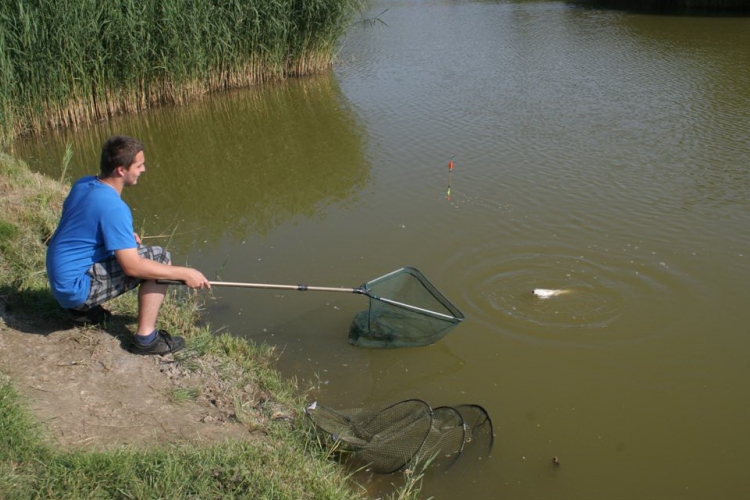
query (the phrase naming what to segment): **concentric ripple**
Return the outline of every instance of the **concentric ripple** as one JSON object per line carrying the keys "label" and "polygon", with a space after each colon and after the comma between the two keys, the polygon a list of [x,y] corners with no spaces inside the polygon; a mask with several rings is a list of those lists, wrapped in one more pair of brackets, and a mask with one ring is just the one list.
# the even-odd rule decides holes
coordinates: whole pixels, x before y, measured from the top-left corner
{"label": "concentric ripple", "polygon": [[[623,299],[611,277],[604,273],[602,266],[583,257],[555,256],[550,262],[531,255],[522,255],[502,262],[478,282],[475,291],[485,304],[481,307],[489,307],[512,319],[542,326],[593,328],[605,327],[621,314]],[[547,298],[537,296],[531,291],[535,288],[554,290],[560,293]]]}
{"label": "concentric ripple", "polygon": [[[687,288],[683,282],[686,278],[650,252],[642,251],[636,247],[621,249],[615,252],[593,246],[585,249],[530,247],[514,249],[512,253],[503,253],[488,246],[455,257],[448,265],[460,284],[463,302],[469,306],[463,313],[490,331],[512,336],[540,340],[558,340],[578,342],[600,339],[631,339],[658,335],[659,327],[669,320],[668,308],[676,308],[677,294]],[[555,296],[542,298],[532,293],[537,288],[563,291]]]}

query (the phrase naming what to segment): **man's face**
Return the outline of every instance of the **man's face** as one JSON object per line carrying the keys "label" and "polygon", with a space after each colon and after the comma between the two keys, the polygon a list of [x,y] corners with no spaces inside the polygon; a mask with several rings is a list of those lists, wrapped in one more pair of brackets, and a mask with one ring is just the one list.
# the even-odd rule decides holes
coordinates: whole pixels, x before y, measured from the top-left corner
{"label": "man's face", "polygon": [[124,180],[126,186],[131,186],[137,184],[139,176],[146,171],[145,162],[145,157],[143,151],[139,151],[134,158],[133,162],[128,169],[124,170]]}

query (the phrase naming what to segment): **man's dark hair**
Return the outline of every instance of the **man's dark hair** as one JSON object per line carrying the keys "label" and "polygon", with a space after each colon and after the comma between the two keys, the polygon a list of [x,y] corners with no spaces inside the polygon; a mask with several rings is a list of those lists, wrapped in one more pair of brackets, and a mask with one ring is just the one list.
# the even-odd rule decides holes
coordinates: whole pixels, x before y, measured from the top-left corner
{"label": "man's dark hair", "polygon": [[103,178],[109,177],[118,166],[124,166],[127,170],[133,162],[136,155],[140,152],[144,150],[143,144],[136,139],[126,136],[118,135],[110,138],[103,144],[100,165],[100,170]]}

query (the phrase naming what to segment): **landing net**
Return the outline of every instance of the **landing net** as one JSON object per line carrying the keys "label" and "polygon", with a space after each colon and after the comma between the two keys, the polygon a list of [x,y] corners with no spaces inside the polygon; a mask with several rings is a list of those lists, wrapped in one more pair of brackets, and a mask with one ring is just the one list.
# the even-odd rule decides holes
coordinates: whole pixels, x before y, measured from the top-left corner
{"label": "landing net", "polygon": [[405,267],[363,284],[361,288],[369,298],[369,308],[355,316],[349,332],[349,342],[356,346],[381,348],[422,346],[431,344],[439,340],[464,319],[464,315],[427,280],[422,273],[412,267]]}

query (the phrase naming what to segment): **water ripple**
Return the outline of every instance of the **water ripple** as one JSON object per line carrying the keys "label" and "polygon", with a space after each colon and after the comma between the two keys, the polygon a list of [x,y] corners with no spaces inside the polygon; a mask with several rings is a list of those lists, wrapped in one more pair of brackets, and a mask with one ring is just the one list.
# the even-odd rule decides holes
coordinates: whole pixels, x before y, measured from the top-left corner
{"label": "water ripple", "polygon": [[[527,340],[584,343],[603,340],[632,340],[652,335],[671,318],[664,312],[675,306],[675,292],[687,290],[687,276],[654,257],[644,255],[635,247],[630,248],[632,259],[627,254],[628,249],[610,253],[609,249],[592,245],[583,252],[572,247],[560,246],[553,248],[534,245],[521,246],[509,254],[489,245],[456,255],[448,264],[448,268],[459,282],[457,288],[463,291],[461,299],[466,305],[464,313],[488,330],[504,335]],[[563,294],[544,299],[532,293],[535,288],[565,290]],[[662,314],[650,314],[656,309]],[[617,322],[625,324],[611,328]]]}

